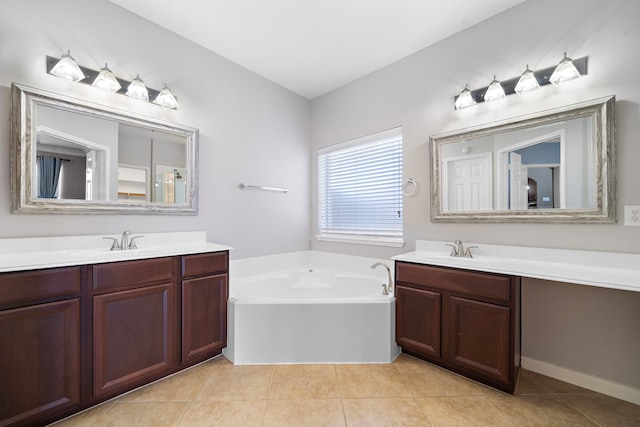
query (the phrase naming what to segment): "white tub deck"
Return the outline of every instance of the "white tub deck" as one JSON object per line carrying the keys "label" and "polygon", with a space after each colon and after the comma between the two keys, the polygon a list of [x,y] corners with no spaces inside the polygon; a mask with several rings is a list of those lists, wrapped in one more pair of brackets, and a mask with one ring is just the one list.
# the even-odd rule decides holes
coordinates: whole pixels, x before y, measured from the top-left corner
{"label": "white tub deck", "polygon": [[[387,282],[387,271],[380,267],[372,271],[369,267],[376,262],[383,262],[393,270],[393,261],[313,251],[305,251],[286,254],[232,261],[230,267],[230,298],[228,304],[228,345],[222,353],[235,364],[357,363],[389,363],[399,355],[400,349],[395,343],[395,298],[382,296],[382,284]],[[250,298],[240,291],[243,283],[250,282],[266,277],[272,277],[264,283],[271,283],[275,272],[305,271],[309,269],[318,269],[324,272],[329,271],[361,278],[378,290],[361,297],[305,299],[279,298]],[[284,281],[289,273],[282,273]]]}

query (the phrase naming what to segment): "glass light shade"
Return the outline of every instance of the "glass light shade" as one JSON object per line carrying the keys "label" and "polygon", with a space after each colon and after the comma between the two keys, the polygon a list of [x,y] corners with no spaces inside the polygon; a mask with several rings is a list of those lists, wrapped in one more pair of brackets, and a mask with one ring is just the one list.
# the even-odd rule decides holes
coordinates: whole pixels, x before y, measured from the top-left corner
{"label": "glass light shade", "polygon": [[70,51],[68,51],[67,54],[63,55],[53,68],[51,69],[50,73],[57,76],[71,81],[75,83],[86,78],[86,77],[76,62],[74,58],[70,55]]}
{"label": "glass light shade", "polygon": [[121,87],[121,86],[111,71],[106,63],[100,72],[93,82],[92,86],[100,88],[110,93],[117,92]]}
{"label": "glass light shade", "polygon": [[533,71],[529,69],[528,64],[526,69],[521,76],[514,89],[516,93],[521,94],[524,92],[529,91],[536,90],[540,87],[536,77],[535,76]]}
{"label": "glass light shade", "polygon": [[490,102],[505,98],[505,92],[499,81],[498,82],[494,75],[494,78],[488,87],[484,97],[485,102]]}
{"label": "glass light shade", "polygon": [[560,62],[554,71],[549,80],[553,84],[557,86],[562,82],[572,80],[580,77],[580,74],[573,63],[572,59],[567,57],[565,51],[564,58]]}
{"label": "glass light shade", "polygon": [[139,99],[149,101],[148,91],[146,87],[138,74],[135,79],[131,82],[127,89],[126,95],[130,97],[135,99]]}
{"label": "glass light shade", "polygon": [[154,103],[166,108],[173,109],[177,109],[179,106],[177,100],[168,87],[167,84],[164,84],[163,88],[158,95],[153,101]]}
{"label": "glass light shade", "polygon": [[466,108],[472,106],[476,104],[476,102],[472,95],[470,90],[466,84],[465,87],[461,92],[455,102],[455,106],[456,110]]}

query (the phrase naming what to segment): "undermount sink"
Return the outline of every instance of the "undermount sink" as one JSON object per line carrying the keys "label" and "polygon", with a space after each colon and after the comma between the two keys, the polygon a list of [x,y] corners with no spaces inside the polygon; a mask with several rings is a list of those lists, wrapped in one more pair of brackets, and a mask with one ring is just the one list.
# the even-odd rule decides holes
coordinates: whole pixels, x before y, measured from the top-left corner
{"label": "undermount sink", "polygon": [[111,259],[124,258],[134,256],[156,255],[166,252],[166,251],[156,248],[143,248],[123,250],[111,250],[107,248],[97,248],[95,249],[88,249],[78,250],[70,252],[70,255],[82,258],[104,258]]}

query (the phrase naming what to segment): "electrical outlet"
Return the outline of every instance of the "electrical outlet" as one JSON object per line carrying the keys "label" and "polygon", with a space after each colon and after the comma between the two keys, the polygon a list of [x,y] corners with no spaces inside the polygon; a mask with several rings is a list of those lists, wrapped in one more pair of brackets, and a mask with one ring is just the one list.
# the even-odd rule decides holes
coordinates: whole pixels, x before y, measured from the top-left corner
{"label": "electrical outlet", "polygon": [[640,226],[640,206],[624,206],[624,226]]}

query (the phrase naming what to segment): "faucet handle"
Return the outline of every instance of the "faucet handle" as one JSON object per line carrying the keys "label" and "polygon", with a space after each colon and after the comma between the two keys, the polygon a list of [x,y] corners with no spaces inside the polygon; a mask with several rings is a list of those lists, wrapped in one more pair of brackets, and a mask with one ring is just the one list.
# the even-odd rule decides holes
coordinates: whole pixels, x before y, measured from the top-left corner
{"label": "faucet handle", "polygon": [[450,246],[452,249],[450,255],[450,256],[455,257],[459,255],[457,249],[455,245],[451,244],[445,244],[445,246]]}
{"label": "faucet handle", "polygon": [[468,246],[464,254],[464,257],[471,258],[473,258],[471,251],[472,248],[478,248],[478,246]]}
{"label": "faucet handle", "polygon": [[137,236],[132,236],[129,242],[128,249],[138,249],[138,248],[135,242],[135,239],[145,237],[141,235]]}
{"label": "faucet handle", "polygon": [[387,285],[385,284],[383,284],[381,285],[383,289],[382,291],[382,295],[389,295],[389,290],[388,292]]}
{"label": "faucet handle", "polygon": [[103,239],[109,239],[113,241],[111,246],[110,251],[120,250],[121,248],[119,244],[117,239],[112,237],[103,237]]}

